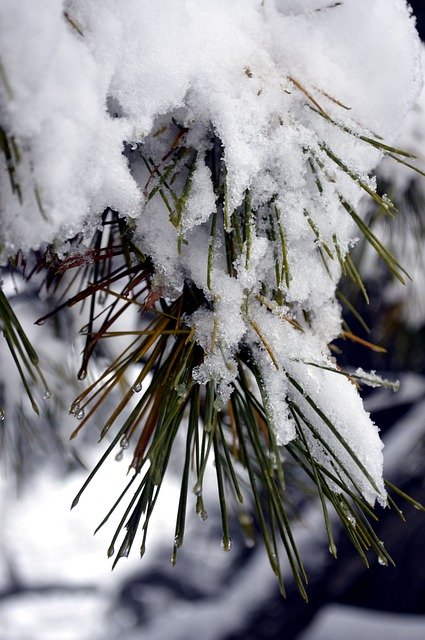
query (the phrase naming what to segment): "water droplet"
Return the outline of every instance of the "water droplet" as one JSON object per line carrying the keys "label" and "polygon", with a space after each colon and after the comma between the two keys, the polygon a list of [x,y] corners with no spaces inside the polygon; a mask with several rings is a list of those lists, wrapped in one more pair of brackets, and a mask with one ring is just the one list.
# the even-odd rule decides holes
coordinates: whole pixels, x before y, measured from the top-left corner
{"label": "water droplet", "polygon": [[70,407],[69,412],[72,416],[73,415],[77,413],[79,409],[79,402],[73,402]]}
{"label": "water droplet", "polygon": [[198,481],[193,487],[193,493],[198,497],[202,496],[202,486]]}
{"label": "water droplet", "polygon": [[180,548],[182,545],[183,541],[181,535],[176,535],[174,539],[174,545],[176,548]]}
{"label": "water droplet", "polygon": [[50,399],[52,397],[52,393],[49,389],[45,389],[43,396],[43,399],[46,400]]}
{"label": "water droplet", "polygon": [[121,448],[124,450],[128,449],[130,443],[128,438],[124,435],[121,440],[120,443]]}
{"label": "water droplet", "polygon": [[75,415],[78,420],[82,420],[85,416],[85,414],[84,409],[80,409]]}
{"label": "water droplet", "polygon": [[378,563],[383,566],[388,566],[388,561],[384,556],[380,555],[378,557]]}
{"label": "water droplet", "polygon": [[227,552],[230,551],[233,545],[231,538],[230,538],[226,540],[223,538],[221,541],[221,548],[225,551]]}
{"label": "water droplet", "polygon": [[40,319],[35,322],[36,325],[41,326],[45,324],[45,319],[43,318]]}
{"label": "water droplet", "polygon": [[197,513],[198,517],[202,520],[200,521],[206,521],[208,518],[208,514],[206,510],[204,509],[198,512]]}
{"label": "water droplet", "polygon": [[137,149],[138,147],[139,146],[135,143],[132,143],[130,146],[131,150],[133,151]]}
{"label": "water droplet", "polygon": [[204,502],[203,504],[202,494],[198,494],[195,505],[195,512],[202,521],[205,521],[208,517],[207,511],[205,509]]}
{"label": "water droplet", "polygon": [[136,393],[140,392],[142,389],[142,384],[140,383],[136,383],[133,387],[133,391]]}
{"label": "water droplet", "polygon": [[117,462],[121,461],[123,458],[123,451],[122,449],[116,454],[115,459]]}
{"label": "water droplet", "polygon": [[356,525],[356,519],[348,505],[344,502],[342,502],[344,501],[340,502],[341,509],[343,512],[346,518],[351,525],[355,527]]}
{"label": "water droplet", "polygon": [[5,419],[5,415],[4,410],[0,408],[0,421],[4,421]]}

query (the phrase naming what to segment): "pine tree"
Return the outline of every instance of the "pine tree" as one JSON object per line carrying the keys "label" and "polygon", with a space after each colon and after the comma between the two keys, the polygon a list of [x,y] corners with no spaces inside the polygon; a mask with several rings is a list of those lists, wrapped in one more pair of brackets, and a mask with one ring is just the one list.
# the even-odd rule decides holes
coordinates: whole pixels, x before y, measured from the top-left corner
{"label": "pine tree", "polygon": [[[281,590],[285,594],[280,557],[286,553],[299,591],[306,598],[307,579],[291,529],[292,505],[300,487],[300,473],[317,492],[332,555],[336,556],[331,513],[336,513],[365,564],[370,548],[384,564],[392,559],[372,528],[375,501],[400,511],[394,499],[398,494],[423,508],[382,477],[382,447],[376,427],[363,409],[358,391],[361,385],[397,387],[397,383],[361,370],[345,370],[336,364],[336,338],[365,345],[376,352],[383,349],[342,324],[338,299],[367,330],[352,300],[338,283],[341,275],[350,280],[367,302],[369,294],[351,254],[358,233],[379,256],[389,273],[403,283],[409,275],[394,254],[382,243],[363,211],[362,198],[367,197],[389,219],[398,211],[388,196],[378,191],[371,170],[383,156],[423,174],[411,153],[393,145],[390,134],[416,100],[420,86],[418,38],[404,0],[379,0],[371,13],[367,0],[338,3],[282,1],[214,4],[133,3],[125,16],[113,1],[108,9],[74,0],[47,11],[39,7],[40,36],[49,36],[38,61],[20,48],[35,11],[5,2],[0,12],[5,24],[0,58],[2,119],[1,136],[1,239],[6,274],[18,273],[50,297],[50,309],[37,324],[51,323],[68,309],[85,307],[84,342],[78,380],[90,380],[71,404],[70,413],[79,421],[70,438],[76,437],[89,421],[103,421],[99,437],[109,445],[72,503],[75,507],[107,456],[133,449],[128,482],[99,527],[118,509],[123,514],[108,551],[117,563],[137,540],[144,555],[149,524],[176,442],[184,441],[172,563],[183,543],[188,505],[193,501],[197,515],[206,518],[203,490],[206,467],[214,461],[221,518],[223,550],[232,548],[229,511],[235,503],[246,535],[251,535],[246,514],[253,512]],[[4,336],[33,409],[39,414],[38,385],[47,399],[52,393],[36,354],[5,294],[0,289],[0,318]],[[378,25],[390,20],[405,45],[402,60]],[[33,64],[46,72],[46,82],[32,84]],[[58,32],[65,44],[56,50],[58,62],[48,66]],[[379,77],[389,64],[382,51],[393,61],[391,84]],[[365,43],[365,52],[346,42],[352,32]],[[309,43],[310,54],[299,43],[300,32]],[[111,51],[105,52],[105,28],[111,39]],[[112,37],[128,39],[124,52]],[[377,22],[373,34],[365,22]],[[372,62],[373,78],[364,70]]]}

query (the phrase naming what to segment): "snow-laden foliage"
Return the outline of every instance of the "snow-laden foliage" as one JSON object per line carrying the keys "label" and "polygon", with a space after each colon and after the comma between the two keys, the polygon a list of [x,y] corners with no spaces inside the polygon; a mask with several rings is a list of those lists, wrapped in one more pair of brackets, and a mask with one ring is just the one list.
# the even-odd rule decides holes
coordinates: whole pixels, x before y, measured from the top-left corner
{"label": "snow-laden foliage", "polygon": [[[388,198],[378,196],[370,172],[387,152],[398,154],[390,146],[421,89],[420,45],[408,7],[404,0],[181,0],[104,0],[3,0],[0,6],[0,84],[2,131],[0,236],[3,256],[49,243],[63,256],[70,249],[66,241],[79,234],[81,247],[100,224],[103,210],[110,208],[129,221],[138,248],[152,259],[155,269],[154,289],[166,300],[176,300],[187,282],[202,295],[203,303],[184,319],[192,337],[203,348],[204,359],[193,368],[193,380],[201,385],[215,382],[215,411],[225,408],[234,389],[241,349],[255,364],[267,418],[280,445],[288,444],[299,434],[322,468],[340,477],[370,503],[385,502],[380,438],[352,381],[339,371],[328,346],[341,332],[341,313],[334,294],[342,269],[362,284],[348,253],[359,233],[366,232],[356,210],[365,193],[390,214],[394,208]],[[373,238],[369,240],[387,261],[393,260]]]}

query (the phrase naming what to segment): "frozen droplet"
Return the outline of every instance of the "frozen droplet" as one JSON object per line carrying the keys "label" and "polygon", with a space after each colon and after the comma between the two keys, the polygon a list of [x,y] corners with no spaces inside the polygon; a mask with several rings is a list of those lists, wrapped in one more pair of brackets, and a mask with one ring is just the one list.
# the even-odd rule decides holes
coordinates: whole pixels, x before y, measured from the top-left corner
{"label": "frozen droplet", "polygon": [[142,389],[142,384],[140,383],[136,383],[133,387],[133,391],[136,393],[140,392]]}
{"label": "frozen droplet", "polygon": [[85,412],[84,409],[80,409],[75,413],[76,417],[78,420],[82,420],[85,416]]}
{"label": "frozen droplet", "polygon": [[221,548],[225,551],[227,552],[230,551],[233,545],[231,538],[225,539],[223,538],[221,541]]}
{"label": "frozen droplet", "polygon": [[132,143],[130,146],[131,150],[133,151],[137,149],[138,147],[139,146],[135,143]]}
{"label": "frozen droplet", "polygon": [[378,563],[383,566],[388,566],[388,561],[385,556],[379,555],[378,556]]}
{"label": "frozen droplet", "polygon": [[45,389],[43,396],[43,399],[46,400],[50,399],[52,397],[52,393],[49,389]]}
{"label": "frozen droplet", "polygon": [[119,462],[120,461],[123,459],[123,451],[122,449],[116,454],[115,459],[115,460]]}
{"label": "frozen droplet", "polygon": [[128,449],[130,444],[129,439],[125,436],[124,435],[121,439],[120,444],[121,448],[124,450]]}

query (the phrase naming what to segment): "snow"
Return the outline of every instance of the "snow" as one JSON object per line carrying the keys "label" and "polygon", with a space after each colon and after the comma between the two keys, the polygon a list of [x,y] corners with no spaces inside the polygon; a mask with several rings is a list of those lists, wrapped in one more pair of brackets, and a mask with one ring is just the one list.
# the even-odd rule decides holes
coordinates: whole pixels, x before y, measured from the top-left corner
{"label": "snow", "polygon": [[[73,497],[81,487],[86,474],[84,470],[73,473],[65,480],[48,466],[35,480],[31,489],[24,492],[20,499],[5,503],[3,516],[9,525],[2,535],[3,545],[17,553],[15,568],[27,586],[51,585],[89,586],[103,579],[113,590],[119,580],[135,571],[140,560],[135,553],[128,562],[121,562],[111,579],[111,563],[106,560],[106,551],[114,531],[113,524],[100,530],[94,537],[89,537],[87,528],[91,531],[103,520],[106,511],[105,492],[109,495],[112,502],[127,483],[123,468],[128,469],[129,456],[121,463],[111,460],[88,491],[88,499],[81,499],[78,509],[70,510],[70,505]],[[162,536],[149,538],[148,543],[153,558],[157,547],[167,541],[171,548],[174,532],[174,505],[178,502],[179,488],[170,479],[163,490],[163,498],[156,509],[153,529],[164,532]],[[93,465],[98,453],[92,446],[88,463]],[[62,544],[66,550],[67,561],[58,549]],[[114,525],[120,520],[114,518]],[[21,526],[25,520],[25,529]]]}
{"label": "snow", "polygon": [[[4,601],[0,606],[0,614],[1,636],[3,640],[104,640],[107,626],[103,621],[106,617],[107,599],[88,589],[83,598],[79,592],[75,593],[65,591],[58,591],[41,595],[30,593],[12,602]],[[78,624],[75,616],[78,609]]]}
{"label": "snow", "polygon": [[[143,198],[122,154],[123,141],[141,143],[152,133],[156,117],[183,108],[185,121],[201,129],[213,126],[225,148],[230,207],[238,206],[247,187],[255,189],[257,197],[266,198],[265,173],[270,172],[276,187],[289,186],[292,193],[305,185],[305,164],[303,148],[317,148],[318,134],[362,174],[376,164],[379,153],[363,144],[344,145],[346,137],[301,106],[307,98],[289,78],[306,87],[330,114],[354,127],[357,119],[362,127],[392,139],[416,96],[420,85],[418,43],[403,0],[348,1],[333,9],[318,11],[323,2],[310,3],[309,11],[300,10],[299,3],[228,0],[201,2],[192,0],[176,5],[172,0],[128,2],[124,13],[118,0],[103,2],[27,0],[18,4],[5,0],[0,8],[2,73],[7,80],[2,87],[2,115],[9,135],[14,136],[24,158],[17,172],[23,179],[23,206],[12,197],[7,198],[22,222],[18,229],[3,213],[4,239],[8,248],[36,246],[59,235],[66,238],[89,213],[98,214],[108,205],[127,215],[139,215]],[[343,112],[323,91],[349,105],[352,112]],[[37,187],[46,220],[34,202],[33,187]],[[205,186],[206,175],[201,162],[196,180]],[[108,100],[117,106],[118,114],[107,112]],[[210,202],[205,203],[205,216],[210,212]],[[308,37],[309,47],[301,45]]]}
{"label": "snow", "polygon": [[396,614],[373,611],[336,604],[332,604],[323,608],[306,631],[300,635],[299,640],[341,640],[342,636],[346,640],[356,640],[360,637],[371,638],[382,640],[422,640],[425,633],[425,616]]}
{"label": "snow", "polygon": [[58,234],[63,238],[69,238],[81,229],[84,220],[91,212],[100,213],[108,204],[130,215],[140,202],[140,194],[129,173],[122,152],[122,142],[128,135],[125,123],[110,117],[106,111],[107,82],[101,67],[97,65],[87,45],[73,34],[63,18],[63,4],[60,0],[17,3],[7,0],[0,7],[1,53],[2,69],[8,83],[10,95],[1,101],[2,119],[9,134],[15,137],[20,156],[17,179],[21,186],[22,206],[15,194],[10,193],[8,176],[2,165],[1,188],[6,194],[7,205],[1,216],[1,235],[9,251],[38,246],[41,242],[52,241]]}
{"label": "snow", "polygon": [[[419,41],[405,0],[347,0],[332,7],[321,1],[223,0],[128,0],[124,11],[120,0],[54,0],[4,0],[0,6],[1,113],[13,161],[1,156],[0,179],[1,196],[0,235],[4,256],[52,242],[59,251],[66,251],[66,240],[78,233],[88,239],[106,206],[135,221],[136,240],[156,266],[156,282],[172,299],[188,279],[204,292],[208,304],[189,320],[207,356],[193,376],[201,383],[215,379],[221,404],[228,400],[236,376],[235,355],[243,343],[256,355],[268,395],[268,410],[280,443],[285,444],[296,436],[288,409],[288,399],[298,404],[368,501],[385,501],[380,437],[351,382],[331,371],[308,368],[308,360],[334,369],[327,344],[339,335],[342,317],[333,297],[341,272],[336,255],[336,241],[343,257],[356,238],[352,220],[341,205],[341,198],[356,209],[366,189],[374,191],[375,181],[369,174],[384,154],[358,136],[382,137],[391,144],[420,91],[422,80]],[[232,231],[232,213],[246,207],[246,237],[229,275],[225,259],[225,234]],[[207,156],[214,152],[212,134],[220,141],[225,170],[214,190]],[[263,289],[280,291],[283,302],[275,313],[258,298]],[[288,280],[276,282],[275,260],[283,261],[283,235],[287,246]],[[306,427],[306,436],[317,459],[329,465],[322,446]],[[171,172],[166,201],[160,190],[164,180],[158,170]],[[211,237],[213,211],[219,219],[216,237]],[[267,220],[283,231],[272,238]]]}

